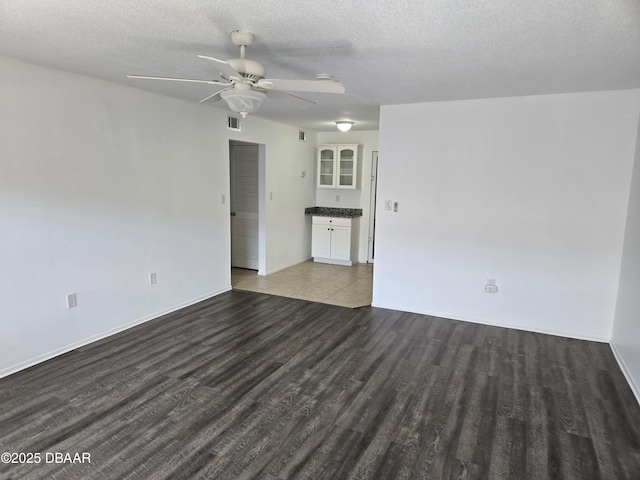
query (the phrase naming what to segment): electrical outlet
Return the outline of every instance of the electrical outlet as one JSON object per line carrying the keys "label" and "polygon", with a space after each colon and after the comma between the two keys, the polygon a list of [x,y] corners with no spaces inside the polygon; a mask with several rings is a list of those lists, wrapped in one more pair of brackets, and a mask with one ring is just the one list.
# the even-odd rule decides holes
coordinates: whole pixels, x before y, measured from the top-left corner
{"label": "electrical outlet", "polygon": [[496,285],[488,284],[486,286],[485,284],[484,291],[487,293],[496,293],[498,292],[498,288]]}
{"label": "electrical outlet", "polygon": [[66,296],[67,303],[67,307],[68,309],[73,308],[77,306],[77,298],[76,293],[71,293]]}
{"label": "electrical outlet", "polygon": [[340,195],[336,195],[335,197],[335,201],[338,202],[340,202]]}

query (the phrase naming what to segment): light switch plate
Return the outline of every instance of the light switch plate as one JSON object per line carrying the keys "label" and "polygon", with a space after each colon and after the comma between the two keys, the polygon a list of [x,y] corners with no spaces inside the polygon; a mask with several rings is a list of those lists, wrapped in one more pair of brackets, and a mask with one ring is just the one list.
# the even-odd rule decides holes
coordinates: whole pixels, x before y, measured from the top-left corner
{"label": "light switch plate", "polygon": [[67,295],[67,308],[73,308],[77,306],[77,298],[76,293],[71,293]]}

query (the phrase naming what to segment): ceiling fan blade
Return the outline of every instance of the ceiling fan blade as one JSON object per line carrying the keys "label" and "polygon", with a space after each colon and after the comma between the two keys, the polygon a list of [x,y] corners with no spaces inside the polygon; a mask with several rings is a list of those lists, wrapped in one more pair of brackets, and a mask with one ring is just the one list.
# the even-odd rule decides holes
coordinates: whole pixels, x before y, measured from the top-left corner
{"label": "ceiling fan blade", "polygon": [[221,75],[230,79],[240,81],[242,82],[244,80],[241,74],[232,67],[228,62],[210,57],[202,55],[198,55],[199,58],[205,59],[214,62],[218,68]]}
{"label": "ceiling fan blade", "polygon": [[316,104],[316,102],[307,99],[287,92],[276,90],[272,90],[267,93],[267,98],[280,102],[286,103],[288,105],[294,107],[302,108],[306,108]]}
{"label": "ceiling fan blade", "polygon": [[128,78],[141,79],[159,80],[172,81],[184,82],[199,83],[203,83],[213,85],[225,85],[223,86],[233,85],[230,83],[225,83],[217,81],[211,80],[189,79],[185,78],[165,77],[152,76],[132,75],[127,75]]}
{"label": "ceiling fan blade", "polygon": [[345,86],[340,82],[333,80],[301,80],[279,79],[262,79],[255,83],[255,87],[263,88],[268,90],[273,89],[277,90],[309,92],[328,93],[335,93],[340,94],[345,93]]}
{"label": "ceiling fan blade", "polygon": [[199,103],[203,103],[207,101],[219,101],[221,97],[222,96],[220,96],[223,91],[229,90],[228,88],[219,91],[211,95],[210,95],[199,101]]}

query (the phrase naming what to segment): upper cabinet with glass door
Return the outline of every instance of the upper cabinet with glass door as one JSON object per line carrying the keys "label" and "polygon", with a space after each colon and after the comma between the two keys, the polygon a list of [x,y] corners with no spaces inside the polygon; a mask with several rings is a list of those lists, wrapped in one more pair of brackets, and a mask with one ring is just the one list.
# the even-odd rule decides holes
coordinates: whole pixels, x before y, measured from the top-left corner
{"label": "upper cabinet with glass door", "polygon": [[335,188],[336,157],[336,151],[335,147],[320,146],[318,152],[318,186],[326,188]]}
{"label": "upper cabinet with glass door", "polygon": [[318,148],[318,175],[317,179],[319,188],[336,188],[355,189],[357,184],[357,159],[358,145],[320,145]]}

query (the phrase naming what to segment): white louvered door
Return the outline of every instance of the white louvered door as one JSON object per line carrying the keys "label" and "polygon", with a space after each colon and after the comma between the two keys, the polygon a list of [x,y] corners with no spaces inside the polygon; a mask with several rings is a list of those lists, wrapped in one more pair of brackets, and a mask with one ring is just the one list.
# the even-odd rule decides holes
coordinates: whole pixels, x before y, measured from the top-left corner
{"label": "white louvered door", "polygon": [[258,145],[233,145],[231,149],[231,209],[232,249],[231,254],[233,267],[258,270],[258,235],[259,229],[258,216],[259,212],[258,185]]}

